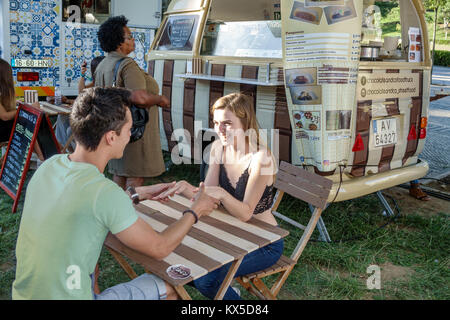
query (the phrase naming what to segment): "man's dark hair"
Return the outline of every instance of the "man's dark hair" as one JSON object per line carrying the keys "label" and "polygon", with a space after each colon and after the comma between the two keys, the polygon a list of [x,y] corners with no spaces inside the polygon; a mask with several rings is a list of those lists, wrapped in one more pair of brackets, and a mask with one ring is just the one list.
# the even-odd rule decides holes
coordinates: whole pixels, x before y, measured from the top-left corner
{"label": "man's dark hair", "polygon": [[70,118],[70,125],[76,141],[82,145],[89,151],[95,151],[97,148],[104,134],[112,130],[120,135],[121,130],[126,122],[126,110],[130,105],[131,91],[120,88],[105,88],[93,87],[95,88],[86,89],[81,93],[74,102]]}
{"label": "man's dark hair", "polygon": [[123,28],[127,25],[128,21],[125,16],[122,15],[120,16],[111,17],[103,23],[101,25],[97,34],[100,45],[103,51],[108,52],[113,52],[125,41],[124,32]]}

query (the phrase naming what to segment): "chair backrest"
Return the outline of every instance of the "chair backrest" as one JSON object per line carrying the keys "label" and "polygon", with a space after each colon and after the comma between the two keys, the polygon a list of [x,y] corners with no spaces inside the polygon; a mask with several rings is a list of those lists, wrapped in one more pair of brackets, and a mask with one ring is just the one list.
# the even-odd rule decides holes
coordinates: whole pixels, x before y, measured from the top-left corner
{"label": "chair backrest", "polygon": [[274,185],[277,189],[289,194],[294,197],[302,200],[313,205],[314,207],[324,209],[326,208],[328,198],[333,184],[331,180],[297,167],[286,162],[282,161],[280,164],[275,183]]}

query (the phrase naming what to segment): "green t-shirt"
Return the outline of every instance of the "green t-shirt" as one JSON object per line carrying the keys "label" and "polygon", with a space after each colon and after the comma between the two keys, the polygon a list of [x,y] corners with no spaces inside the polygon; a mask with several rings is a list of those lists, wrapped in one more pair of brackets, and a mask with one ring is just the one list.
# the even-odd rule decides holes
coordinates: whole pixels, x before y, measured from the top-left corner
{"label": "green t-shirt", "polygon": [[93,299],[91,276],[94,271],[108,230],[115,234],[122,231],[134,224],[138,218],[127,194],[117,185],[102,174],[94,165],[70,161],[67,155],[56,155],[44,162],[33,176],[28,185],[16,248],[17,265],[16,276],[12,289],[12,299]]}

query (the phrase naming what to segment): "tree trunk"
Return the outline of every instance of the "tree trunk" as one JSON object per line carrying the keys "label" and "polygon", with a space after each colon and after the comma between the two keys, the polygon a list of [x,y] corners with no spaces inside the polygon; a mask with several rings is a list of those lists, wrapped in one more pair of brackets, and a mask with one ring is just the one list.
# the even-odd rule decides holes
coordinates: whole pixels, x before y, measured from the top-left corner
{"label": "tree trunk", "polygon": [[435,9],[434,26],[433,42],[432,53],[432,64],[431,77],[431,81],[432,83],[433,70],[435,53],[435,49],[437,30],[437,22],[439,6],[436,6]]}

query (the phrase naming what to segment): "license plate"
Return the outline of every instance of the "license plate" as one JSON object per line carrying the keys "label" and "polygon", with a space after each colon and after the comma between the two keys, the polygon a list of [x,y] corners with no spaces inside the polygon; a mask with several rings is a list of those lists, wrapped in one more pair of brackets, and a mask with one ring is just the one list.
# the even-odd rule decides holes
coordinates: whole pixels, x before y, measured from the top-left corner
{"label": "license plate", "polygon": [[396,118],[389,118],[387,119],[373,120],[374,142],[374,146],[377,147],[394,144],[397,143],[397,137],[396,122]]}

